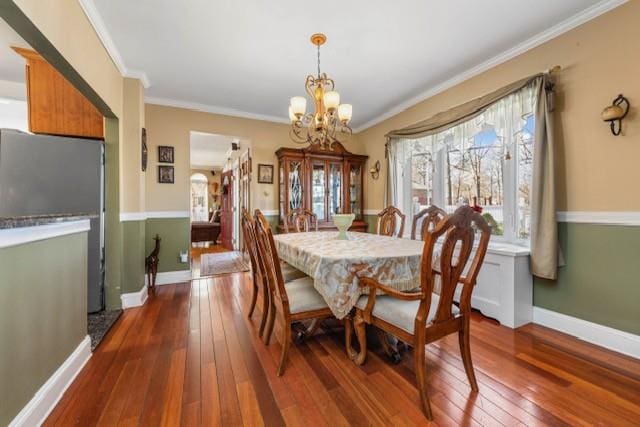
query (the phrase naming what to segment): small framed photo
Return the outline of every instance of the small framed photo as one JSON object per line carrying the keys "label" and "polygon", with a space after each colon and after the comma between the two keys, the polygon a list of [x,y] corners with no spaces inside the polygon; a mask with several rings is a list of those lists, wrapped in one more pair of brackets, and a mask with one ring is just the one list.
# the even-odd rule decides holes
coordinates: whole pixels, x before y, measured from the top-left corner
{"label": "small framed photo", "polygon": [[265,164],[258,164],[258,183],[273,184],[273,176],[274,166]]}
{"label": "small framed photo", "polygon": [[158,166],[158,182],[161,183],[168,183],[173,184],[174,182],[174,167],[172,166]]}
{"label": "small framed photo", "polygon": [[170,146],[158,146],[158,161],[161,163],[174,163],[174,147]]}

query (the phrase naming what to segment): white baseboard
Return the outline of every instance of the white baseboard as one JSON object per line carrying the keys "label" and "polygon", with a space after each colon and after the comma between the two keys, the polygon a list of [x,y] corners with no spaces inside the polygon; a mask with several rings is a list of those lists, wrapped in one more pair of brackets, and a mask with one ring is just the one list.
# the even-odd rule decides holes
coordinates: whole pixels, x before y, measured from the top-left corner
{"label": "white baseboard", "polygon": [[533,322],[574,336],[580,339],[635,358],[640,358],[640,336],[563,314],[542,308],[538,307],[533,307]]}
{"label": "white baseboard", "polygon": [[73,352],[35,394],[33,398],[27,404],[10,423],[8,427],[29,426],[38,426],[42,424],[58,402],[74,379],[84,366],[91,356],[91,341],[89,336],[87,335]]}
{"label": "white baseboard", "polygon": [[121,294],[122,308],[124,309],[136,307],[141,306],[146,302],[148,295],[147,286],[146,284],[137,292]]}
{"label": "white baseboard", "polygon": [[[191,270],[179,270],[181,271],[162,272],[158,273],[156,277],[156,286],[185,282],[186,281],[190,281],[192,278]],[[145,285],[148,284],[148,276],[145,276]]]}

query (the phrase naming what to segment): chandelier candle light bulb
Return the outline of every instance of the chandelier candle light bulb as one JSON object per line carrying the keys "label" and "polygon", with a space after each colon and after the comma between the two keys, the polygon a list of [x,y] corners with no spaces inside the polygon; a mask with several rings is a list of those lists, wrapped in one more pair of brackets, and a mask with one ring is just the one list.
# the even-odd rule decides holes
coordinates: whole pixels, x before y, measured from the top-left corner
{"label": "chandelier candle light bulb", "polygon": [[328,111],[331,112],[338,108],[338,107],[340,103],[340,96],[338,92],[334,91],[330,91],[325,93],[324,98],[324,104]]}
{"label": "chandelier candle light bulb", "polygon": [[350,104],[340,104],[338,108],[338,114],[340,121],[346,124],[347,123],[351,120],[352,114],[352,105]]}
{"label": "chandelier candle light bulb", "polygon": [[306,102],[307,102],[306,98],[300,96],[296,96],[291,98],[290,102],[292,102],[290,106],[293,113],[298,119],[304,115],[306,111]]}
{"label": "chandelier candle light bulb", "polygon": [[305,88],[308,95],[311,99],[316,111],[306,114],[306,98],[300,96],[292,97],[290,101],[289,116],[291,123],[290,137],[294,142],[302,144],[316,145],[322,150],[332,151],[334,142],[344,142],[351,137],[352,131],[348,124],[352,116],[352,106],[348,104],[340,104],[340,95],[335,89],[335,82],[320,70],[320,46],[326,42],[326,36],[322,34],[313,34],[310,41],[318,48],[318,76],[308,75],[305,81]]}

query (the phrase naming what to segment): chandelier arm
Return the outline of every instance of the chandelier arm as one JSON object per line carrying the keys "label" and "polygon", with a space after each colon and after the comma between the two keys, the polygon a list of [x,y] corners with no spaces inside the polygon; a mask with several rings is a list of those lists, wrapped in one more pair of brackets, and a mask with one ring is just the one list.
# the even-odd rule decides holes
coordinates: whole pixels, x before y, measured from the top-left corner
{"label": "chandelier arm", "polygon": [[300,133],[301,128],[297,127],[292,127],[290,130],[290,137],[294,142],[299,144],[303,144],[308,142],[308,138],[304,138]]}
{"label": "chandelier arm", "polygon": [[312,75],[308,75],[305,82],[305,89],[307,93],[311,98],[311,99],[315,100],[315,96],[313,88],[317,85],[317,82]]}
{"label": "chandelier arm", "polygon": [[325,82],[326,82],[327,85],[330,85],[332,91],[333,90],[335,89],[335,85],[334,80],[330,78],[326,78]]}

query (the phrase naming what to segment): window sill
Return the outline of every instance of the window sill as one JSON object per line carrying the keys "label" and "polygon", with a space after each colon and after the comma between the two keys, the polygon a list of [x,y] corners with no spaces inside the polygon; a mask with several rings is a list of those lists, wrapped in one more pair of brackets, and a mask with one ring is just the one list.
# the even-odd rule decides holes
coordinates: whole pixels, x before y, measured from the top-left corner
{"label": "window sill", "polygon": [[487,253],[488,253],[506,256],[517,257],[530,256],[530,248],[516,244],[511,243],[490,241],[488,246]]}

